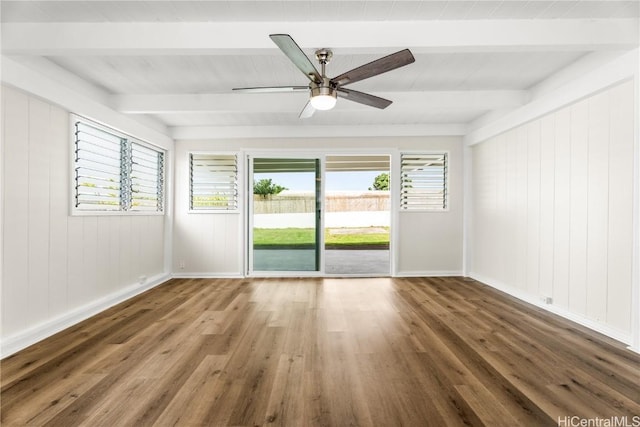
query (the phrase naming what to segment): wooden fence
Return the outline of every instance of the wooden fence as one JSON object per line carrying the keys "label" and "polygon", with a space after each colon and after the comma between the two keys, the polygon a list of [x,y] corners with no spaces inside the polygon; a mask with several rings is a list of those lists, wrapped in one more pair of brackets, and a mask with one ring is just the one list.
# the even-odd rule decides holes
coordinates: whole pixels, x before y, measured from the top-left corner
{"label": "wooden fence", "polygon": [[[390,211],[389,191],[366,191],[364,192],[333,192],[326,195],[325,208],[325,212],[351,212],[358,211],[362,212],[375,211]],[[294,213],[306,213],[313,212],[315,208],[315,197],[313,193],[293,192],[284,192],[278,195],[273,195],[265,197],[258,195],[254,195],[254,213],[259,214]]]}

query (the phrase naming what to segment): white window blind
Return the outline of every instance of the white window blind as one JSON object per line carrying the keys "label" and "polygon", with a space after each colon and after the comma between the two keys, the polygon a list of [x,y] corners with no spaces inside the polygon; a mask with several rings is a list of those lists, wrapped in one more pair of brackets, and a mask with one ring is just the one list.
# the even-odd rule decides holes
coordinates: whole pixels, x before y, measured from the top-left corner
{"label": "white window blind", "polygon": [[190,210],[236,210],[238,206],[238,173],[237,156],[233,154],[192,154],[190,156]]}
{"label": "white window blind", "polygon": [[99,212],[139,211],[156,212],[163,212],[164,176],[164,152],[135,141],[125,135],[82,119],[75,121],[75,207],[76,211]]}
{"label": "white window blind", "polygon": [[401,153],[401,210],[410,210],[440,211],[447,209],[448,198],[447,177],[447,153],[429,154],[423,154]]}

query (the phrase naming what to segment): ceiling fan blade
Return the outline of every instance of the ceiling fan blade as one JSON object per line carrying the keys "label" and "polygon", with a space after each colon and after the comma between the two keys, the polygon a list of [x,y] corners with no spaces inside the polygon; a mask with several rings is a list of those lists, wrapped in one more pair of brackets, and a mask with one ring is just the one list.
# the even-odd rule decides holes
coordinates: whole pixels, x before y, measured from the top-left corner
{"label": "ceiling fan blade", "polygon": [[342,98],[359,103],[381,109],[388,107],[392,102],[392,101],[362,92],[352,90],[339,87],[337,90],[337,95]]}
{"label": "ceiling fan blade", "polygon": [[270,37],[272,40],[295,65],[313,82],[321,82],[322,78],[313,64],[296,43],[288,34],[271,34]]}
{"label": "ceiling fan blade", "polygon": [[310,118],[315,113],[316,109],[312,106],[310,101],[309,100],[301,112],[299,116],[300,119]]}
{"label": "ceiling fan blade", "polygon": [[332,83],[338,86],[349,84],[384,73],[403,66],[413,63],[415,59],[409,49],[404,49],[404,50],[397,52],[374,61],[356,68],[331,79],[331,83]]}
{"label": "ceiling fan blade", "polygon": [[249,93],[269,93],[292,92],[309,91],[309,86],[283,86],[279,87],[258,87],[236,88],[231,89],[236,92]]}

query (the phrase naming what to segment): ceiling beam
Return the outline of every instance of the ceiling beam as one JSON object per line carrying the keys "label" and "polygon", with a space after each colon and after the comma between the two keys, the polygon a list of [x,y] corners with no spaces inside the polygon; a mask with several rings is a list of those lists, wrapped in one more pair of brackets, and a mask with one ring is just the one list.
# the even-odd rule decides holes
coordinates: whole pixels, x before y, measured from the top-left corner
{"label": "ceiling beam", "polygon": [[[129,114],[159,114],[221,112],[299,112],[308,94],[270,93],[253,94],[239,93],[226,94],[165,94],[143,95],[112,95],[110,104],[118,111]],[[527,103],[529,92],[517,90],[477,90],[475,91],[434,91],[412,92],[376,92],[376,95],[394,101],[390,108],[399,111],[420,109],[425,110],[437,109],[446,110],[457,108],[488,110],[489,109],[515,108]],[[340,99],[340,109],[365,110],[371,107]]]}
{"label": "ceiling beam", "polygon": [[433,124],[431,125],[415,125],[339,126],[306,125],[292,126],[200,126],[174,127],[170,128],[172,137],[176,140],[213,140],[267,138],[313,138],[342,137],[389,137],[412,136],[462,136],[466,134],[466,124]]}
{"label": "ceiling beam", "polygon": [[87,90],[86,83],[72,76],[57,72],[52,68],[48,69],[52,72],[44,75],[8,57],[2,56],[2,82],[8,85],[39,96],[71,112],[81,113],[85,117],[104,124],[120,131],[169,150],[173,147],[173,141],[169,134],[169,129],[163,124],[148,117],[131,116],[123,115],[107,105],[108,95],[101,96],[96,90]]}
{"label": "ceiling beam", "polygon": [[263,22],[101,23],[5,23],[2,27],[2,49],[5,54],[36,55],[179,55],[191,54],[227,55],[268,53],[276,48],[267,35],[271,33],[290,33],[303,48],[329,47],[342,53],[358,52],[362,53],[386,51],[402,47],[411,48],[415,53],[438,52],[552,50],[602,50],[632,48],[638,46],[639,32],[637,19],[577,19],[571,20],[556,19],[552,20],[412,21],[358,22]]}

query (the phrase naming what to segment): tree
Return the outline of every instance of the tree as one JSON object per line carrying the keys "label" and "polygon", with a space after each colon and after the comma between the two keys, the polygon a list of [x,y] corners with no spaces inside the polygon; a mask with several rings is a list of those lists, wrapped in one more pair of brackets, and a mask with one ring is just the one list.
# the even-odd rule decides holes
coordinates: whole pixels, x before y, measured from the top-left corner
{"label": "tree", "polygon": [[269,195],[276,195],[288,188],[272,183],[272,179],[261,179],[256,182],[254,181],[253,193],[260,195],[265,198]]}
{"label": "tree", "polygon": [[[389,190],[389,174],[387,173],[381,173],[374,178],[373,189],[374,190]],[[372,190],[371,186],[368,190]]]}

